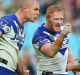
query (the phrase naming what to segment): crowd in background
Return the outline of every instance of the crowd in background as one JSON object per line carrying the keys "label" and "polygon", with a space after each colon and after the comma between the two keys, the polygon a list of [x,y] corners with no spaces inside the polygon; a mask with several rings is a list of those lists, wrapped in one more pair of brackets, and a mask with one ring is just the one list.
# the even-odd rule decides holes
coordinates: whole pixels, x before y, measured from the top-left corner
{"label": "crowd in background", "polygon": [[[57,4],[62,7],[65,11],[65,19],[67,22],[71,22],[73,27],[73,31],[74,32],[70,33],[69,37],[70,43],[69,41],[69,46],[71,50],[72,54],[74,57],[75,58],[76,58],[80,57],[80,45],[79,47],[80,43],[80,0],[39,0],[40,4],[40,15],[37,21],[34,23],[29,22],[24,25],[25,29],[26,29],[25,34],[26,38],[25,36],[26,42],[25,40],[24,45],[21,51],[22,54],[24,49],[28,49],[30,56],[31,54],[31,59],[34,59],[32,58],[36,59],[33,57],[34,53],[34,50],[32,44],[32,38],[35,31],[40,25],[46,21],[45,16],[46,10],[48,6],[53,4]],[[10,13],[14,13],[20,6],[22,2],[22,0],[5,0],[0,0],[0,17],[2,17],[2,16]],[[36,65],[35,63],[37,62],[33,62],[33,63],[31,66],[27,67],[33,71],[34,68],[36,69],[38,69],[34,67]],[[33,68],[30,67],[33,65],[33,67]],[[7,3],[6,1],[7,1],[9,2]]]}

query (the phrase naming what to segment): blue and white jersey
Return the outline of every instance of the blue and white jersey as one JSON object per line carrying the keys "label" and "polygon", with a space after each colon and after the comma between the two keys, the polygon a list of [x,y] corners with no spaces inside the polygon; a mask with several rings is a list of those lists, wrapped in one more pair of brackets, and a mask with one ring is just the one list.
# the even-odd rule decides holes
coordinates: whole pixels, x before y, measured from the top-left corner
{"label": "blue and white jersey", "polygon": [[[38,28],[33,37],[33,41],[32,41],[34,49],[35,47],[35,52],[39,61],[39,72],[44,71],[49,71],[54,73],[55,74],[67,74],[66,69],[65,71],[66,68],[68,56],[68,48],[67,50],[68,46],[68,41],[69,41],[67,37],[65,37],[63,44],[61,47],[59,52],[52,58],[45,57],[40,51],[41,47],[45,44],[47,43],[51,43],[55,41],[57,37],[58,36],[59,36],[61,32],[59,32],[55,33],[50,31],[46,28],[44,26],[43,24],[42,26]],[[41,74],[40,72],[39,75]]]}
{"label": "blue and white jersey", "polygon": [[[16,68],[17,63],[18,61],[19,51],[21,48],[23,44],[24,38],[24,27],[20,25],[20,24],[15,14],[10,14],[6,16],[5,16],[0,19],[0,33],[1,31],[3,35],[1,36],[0,37],[0,57],[4,58],[4,59],[8,60],[8,63],[9,67],[7,68],[11,68],[15,70]],[[4,66],[6,65],[4,65],[0,63],[0,65]]]}

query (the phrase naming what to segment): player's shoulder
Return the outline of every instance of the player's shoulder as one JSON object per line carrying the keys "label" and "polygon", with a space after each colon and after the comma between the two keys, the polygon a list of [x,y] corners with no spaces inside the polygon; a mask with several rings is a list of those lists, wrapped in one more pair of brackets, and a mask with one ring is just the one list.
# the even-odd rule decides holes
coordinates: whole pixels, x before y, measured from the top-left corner
{"label": "player's shoulder", "polygon": [[0,21],[0,26],[4,25],[8,25],[8,21],[3,18],[1,18]]}
{"label": "player's shoulder", "polygon": [[2,17],[0,19],[3,19],[7,21],[12,19],[11,18],[13,14],[7,14],[9,15],[5,15]]}
{"label": "player's shoulder", "polygon": [[8,21],[7,16],[4,16],[0,18],[0,24],[8,24]]}
{"label": "player's shoulder", "polygon": [[38,28],[35,32],[33,36],[33,39],[35,39],[44,35],[43,30],[44,32],[43,26],[42,26],[38,27]]}
{"label": "player's shoulder", "polygon": [[13,14],[10,14],[6,15],[0,18],[0,25],[6,25],[10,26],[12,22],[11,23],[12,15]]}

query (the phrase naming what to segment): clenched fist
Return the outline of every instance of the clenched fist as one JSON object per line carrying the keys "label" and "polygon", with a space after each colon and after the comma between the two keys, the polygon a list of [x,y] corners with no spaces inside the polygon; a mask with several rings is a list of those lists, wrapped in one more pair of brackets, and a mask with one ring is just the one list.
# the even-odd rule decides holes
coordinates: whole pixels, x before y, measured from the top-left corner
{"label": "clenched fist", "polygon": [[70,23],[66,23],[64,26],[63,31],[62,29],[62,34],[66,35],[70,33],[72,30],[72,25]]}

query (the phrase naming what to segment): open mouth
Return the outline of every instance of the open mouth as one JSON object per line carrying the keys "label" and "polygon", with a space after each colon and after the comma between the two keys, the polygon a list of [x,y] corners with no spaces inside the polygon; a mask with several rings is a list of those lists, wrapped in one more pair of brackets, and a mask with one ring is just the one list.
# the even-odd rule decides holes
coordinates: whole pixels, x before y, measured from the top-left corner
{"label": "open mouth", "polygon": [[60,24],[57,24],[56,27],[60,27]]}

